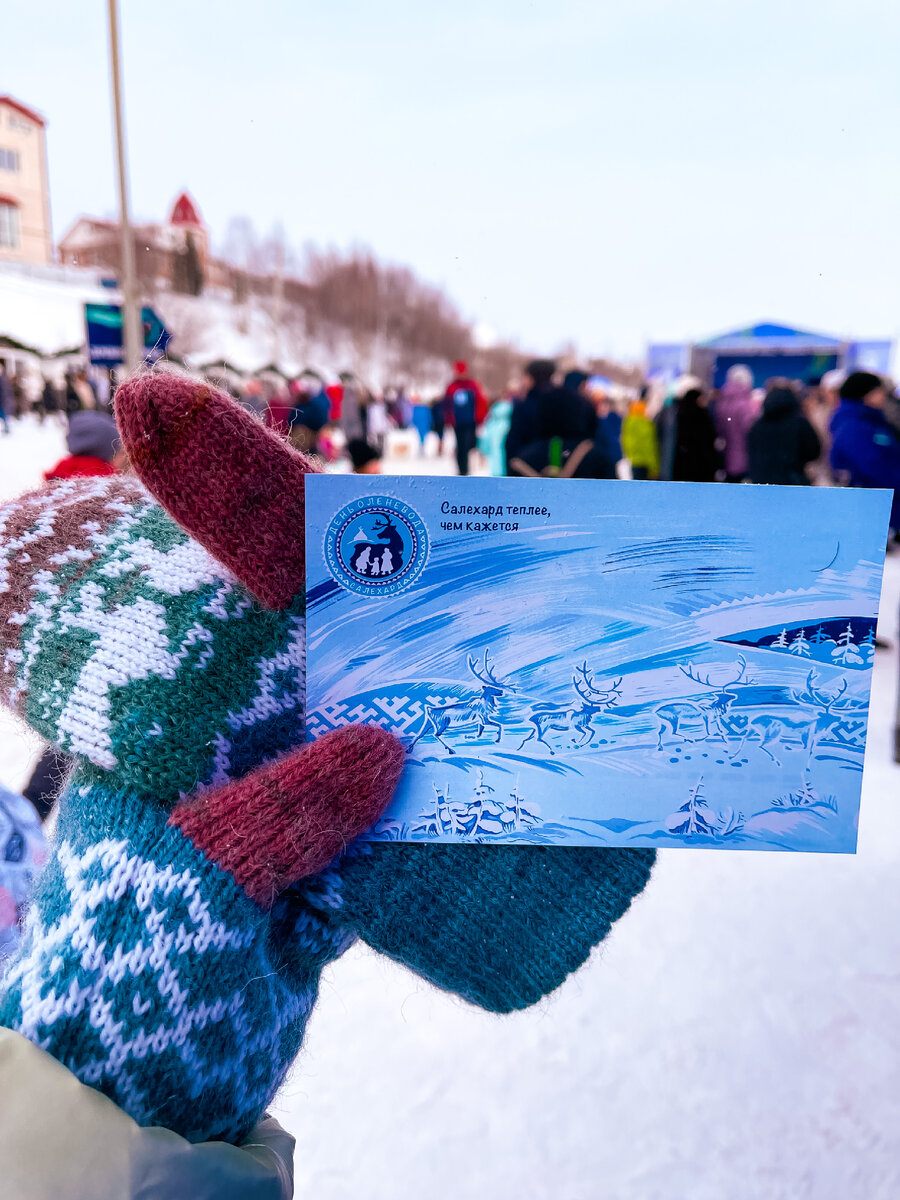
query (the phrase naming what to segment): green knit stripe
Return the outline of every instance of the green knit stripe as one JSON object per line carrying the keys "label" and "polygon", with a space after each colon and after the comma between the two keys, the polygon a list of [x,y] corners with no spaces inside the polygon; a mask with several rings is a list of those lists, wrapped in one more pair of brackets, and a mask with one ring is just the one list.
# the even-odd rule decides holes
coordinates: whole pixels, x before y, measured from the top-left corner
{"label": "green knit stripe", "polygon": [[286,612],[264,611],[232,577],[142,492],[136,502],[118,501],[119,516],[111,528],[79,529],[91,548],[80,556],[64,544],[35,580],[32,600],[22,615],[20,685],[26,689],[25,718],[51,741],[126,779],[129,784],[168,803],[199,784],[230,778],[267,756],[302,742],[304,736],[305,630],[302,601]]}

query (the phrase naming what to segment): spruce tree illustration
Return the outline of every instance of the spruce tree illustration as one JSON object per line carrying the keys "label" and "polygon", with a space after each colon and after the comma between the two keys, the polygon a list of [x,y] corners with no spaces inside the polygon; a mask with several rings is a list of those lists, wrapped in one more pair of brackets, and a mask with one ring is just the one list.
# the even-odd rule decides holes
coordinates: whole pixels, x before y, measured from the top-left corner
{"label": "spruce tree illustration", "polygon": [[875,644],[876,640],[875,628],[871,626],[860,644],[860,649],[871,663],[874,657],[876,646]]}
{"label": "spruce tree illustration", "polygon": [[789,643],[788,642],[786,628],[783,628],[781,632],[775,640],[770,644],[774,648],[787,648]]}
{"label": "spruce tree illustration", "polygon": [[810,657],[809,643],[805,636],[805,629],[800,629],[791,642],[789,648],[789,652],[795,655]]}
{"label": "spruce tree illustration", "polygon": [[838,638],[838,643],[832,651],[831,656],[836,662],[844,665],[861,664],[863,660],[858,647],[854,642],[851,623],[848,622],[846,629]]}
{"label": "spruce tree illustration", "polygon": [[819,625],[815,633],[811,639],[811,644],[815,646],[820,646],[826,643],[830,643],[834,640],[824,631],[823,625]]}
{"label": "spruce tree illustration", "polygon": [[679,814],[685,814],[683,820],[674,827],[672,831],[688,835],[702,834],[711,836],[715,834],[716,824],[716,819],[703,795],[703,777],[701,776],[691,790],[685,803],[677,810]]}

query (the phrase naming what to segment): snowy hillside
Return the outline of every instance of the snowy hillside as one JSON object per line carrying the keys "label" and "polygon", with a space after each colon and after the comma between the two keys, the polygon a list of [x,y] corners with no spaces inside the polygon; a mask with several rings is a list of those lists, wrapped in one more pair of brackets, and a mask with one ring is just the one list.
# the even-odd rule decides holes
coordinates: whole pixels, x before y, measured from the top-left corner
{"label": "snowy hillside", "polygon": [[[366,949],[353,950],[327,973],[301,1058],[278,1100],[277,1114],[296,1136],[297,1196],[325,1200],[743,1200],[894,1200],[900,1193],[900,1030],[896,1016],[900,953],[900,770],[892,761],[900,591],[900,557],[887,560],[879,633],[894,649],[877,651],[857,856],[662,852],[651,885],[589,964],[538,1009],[505,1018],[488,1017],[432,989]],[[0,498],[39,482],[41,471],[63,453],[60,430],[27,426],[0,440]],[[5,717],[0,725],[0,779],[20,786],[37,743]]]}

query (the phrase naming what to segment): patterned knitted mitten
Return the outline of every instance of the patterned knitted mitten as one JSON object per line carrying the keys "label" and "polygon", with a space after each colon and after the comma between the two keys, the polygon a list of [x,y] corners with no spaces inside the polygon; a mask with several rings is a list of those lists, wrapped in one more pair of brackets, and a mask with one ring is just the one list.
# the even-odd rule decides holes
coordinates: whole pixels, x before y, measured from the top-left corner
{"label": "patterned knitted mitten", "polygon": [[[65,481],[0,509],[0,683],[3,699],[46,737],[76,757],[76,767],[61,800],[58,836],[30,909],[23,941],[0,981],[0,1023],[20,1031],[144,1124],[164,1124],[192,1140],[243,1138],[268,1104],[298,1050],[323,966],[354,940],[351,932],[327,921],[290,886],[310,874],[309,895],[328,897],[328,874],[318,875],[385,808],[402,767],[403,747],[384,730],[350,727],[303,750],[303,705],[305,646],[302,596],[270,611],[160,507],[136,480],[109,479]],[[302,546],[302,460],[255,422],[241,442],[242,468],[265,494],[269,477],[253,455],[300,475],[289,505],[250,514],[260,531],[258,541],[242,526],[249,552],[278,532],[279,511],[300,521],[296,542]],[[287,566],[250,578],[266,596],[298,569],[296,554]],[[197,497],[186,475],[184,493]]]}

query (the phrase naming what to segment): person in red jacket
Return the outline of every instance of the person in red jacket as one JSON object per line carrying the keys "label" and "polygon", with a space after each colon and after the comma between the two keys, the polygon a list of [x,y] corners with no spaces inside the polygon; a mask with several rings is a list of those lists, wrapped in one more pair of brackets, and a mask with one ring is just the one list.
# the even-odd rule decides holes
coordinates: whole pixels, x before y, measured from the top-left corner
{"label": "person in red jacket", "polygon": [[469,472],[469,454],[476,445],[476,431],[487,415],[487,399],[480,383],[469,376],[467,363],[458,360],[454,365],[454,378],[448,386],[443,399],[444,426],[454,426],[457,448],[456,452],[459,475],[466,476]]}
{"label": "person in red jacket", "polygon": [[79,476],[100,476],[116,474],[125,461],[116,424],[110,415],[97,411],[83,410],[72,413],[68,422],[67,445],[70,454],[45,473],[44,478],[48,481]]}

